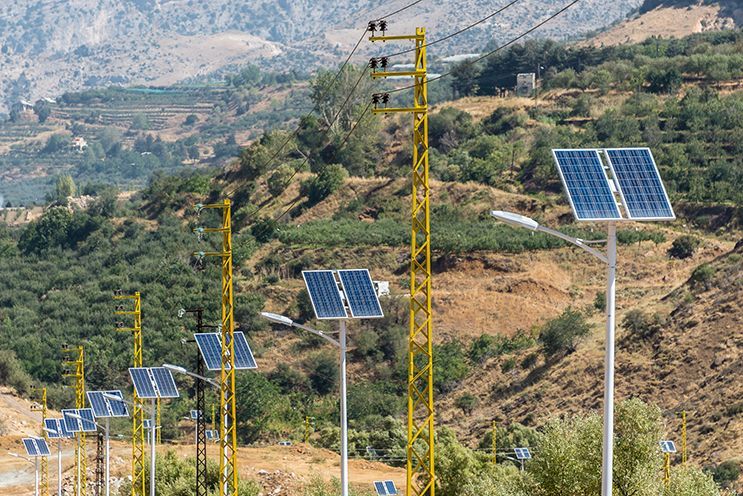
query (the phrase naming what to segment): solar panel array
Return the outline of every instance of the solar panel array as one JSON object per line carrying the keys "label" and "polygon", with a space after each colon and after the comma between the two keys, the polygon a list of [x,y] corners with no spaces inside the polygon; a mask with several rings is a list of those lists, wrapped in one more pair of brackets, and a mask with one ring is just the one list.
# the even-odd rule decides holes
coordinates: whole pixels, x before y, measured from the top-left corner
{"label": "solar panel array", "polygon": [[[94,418],[93,410],[89,408],[87,409],[70,409],[62,410],[64,427],[69,433],[86,432],[96,432],[97,428]],[[81,417],[81,418],[71,416],[74,415]]]}
{"label": "solar panel array", "polygon": [[[127,405],[123,400],[122,391],[114,390],[112,391],[95,391],[87,392],[88,400],[93,410],[95,418],[121,418],[129,416]],[[120,398],[122,401],[116,401],[106,396],[114,396]]]}
{"label": "solar panel array", "polygon": [[400,494],[395,486],[394,481],[388,480],[386,481],[376,481],[373,483],[378,496],[395,496]]}
{"label": "solar panel array", "polygon": [[353,318],[380,318],[384,316],[380,303],[369,272],[366,268],[357,270],[339,270],[338,274]]}
{"label": "solar panel array", "polygon": [[302,273],[311,301],[317,319],[344,319],[348,317],[333,271],[329,270],[316,270],[314,271],[303,271]]}
{"label": "solar panel array", "polygon": [[154,367],[152,368],[130,368],[129,371],[137,396],[142,399],[171,398],[178,398],[179,394],[171,372],[167,369],[163,367]]}
{"label": "solar panel array", "polygon": [[639,220],[671,220],[675,218],[670,202],[660,177],[657,166],[649,149],[645,148],[630,148],[628,149],[606,149],[606,155],[610,166],[619,184],[620,193],[630,219]]}
{"label": "solar panel array", "polygon": [[621,219],[620,211],[609,184],[599,155],[597,150],[553,150],[554,156],[557,163],[561,178],[566,189],[571,205],[578,220],[614,220]]}
{"label": "solar panel array", "polygon": [[[603,166],[599,150],[553,150],[553,154],[570,202],[577,220],[586,221],[608,221],[626,218],[632,220],[674,220],[675,216],[651,152],[648,148],[603,149],[608,167]],[[619,193],[625,214],[621,212],[614,193]],[[609,177],[607,171],[611,171],[614,181]]]}
{"label": "solar panel array", "polygon": [[514,448],[515,453],[518,460],[527,460],[532,458],[529,448],[523,447],[519,447],[521,448]]}
{"label": "solar panel array", "polygon": [[31,457],[42,457],[50,455],[50,450],[47,443],[45,439],[41,438],[23,438],[22,441],[24,445],[27,455]]}
{"label": "solar panel array", "polygon": [[660,445],[662,453],[676,453],[677,451],[675,444],[673,441],[660,441]]}
{"label": "solar panel array", "polygon": [[[200,333],[194,335],[196,341],[206,366],[208,370],[213,371],[221,370],[222,348],[220,333]],[[243,332],[237,330],[234,335],[235,366],[236,370],[240,370],[257,369],[257,364],[251,349]]]}

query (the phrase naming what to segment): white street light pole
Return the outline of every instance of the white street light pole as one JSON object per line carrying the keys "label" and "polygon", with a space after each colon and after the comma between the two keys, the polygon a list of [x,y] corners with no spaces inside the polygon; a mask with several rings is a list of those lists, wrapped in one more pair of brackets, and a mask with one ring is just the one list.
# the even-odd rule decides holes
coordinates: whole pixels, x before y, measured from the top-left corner
{"label": "white street light pole", "polygon": [[58,452],[57,457],[58,485],[58,496],[63,496],[62,493],[62,446],[61,441],[62,437],[62,433],[55,430],[44,427],[43,430],[57,437],[57,448]]}
{"label": "white street light pole", "polygon": [[493,217],[511,226],[525,228],[533,231],[542,232],[555,236],[583,249],[607,265],[606,325],[604,401],[603,438],[602,469],[602,496],[612,496],[613,477],[614,419],[614,379],[615,357],[616,283],[617,248],[616,222],[608,222],[607,254],[602,253],[588,245],[588,241],[573,237],[552,229],[540,225],[535,220],[515,213],[499,211],[490,211]]}
{"label": "white street light pole", "polygon": [[[110,419],[105,417],[105,426],[100,425],[97,421],[94,421],[95,426],[104,431],[105,437],[105,496],[110,496]],[[60,442],[58,460],[58,468],[60,475],[60,496],[61,494],[61,439]],[[69,417],[83,421],[89,421],[77,414],[73,413],[68,413]],[[117,396],[116,396],[105,393],[103,393],[104,397],[118,401],[124,401]]]}
{"label": "white street light pole", "polygon": [[348,465],[348,434],[347,411],[347,342],[346,320],[340,320],[340,333],[339,340],[334,339],[323,332],[295,322],[290,318],[280,315],[262,311],[261,316],[274,323],[288,326],[303,330],[320,337],[339,348],[340,352],[340,403],[341,435],[341,496],[349,496]]}
{"label": "white street light pole", "polygon": [[151,422],[152,427],[150,433],[151,437],[150,450],[151,448],[150,461],[150,496],[155,496],[155,482],[156,460],[156,431],[157,427],[156,422],[156,400],[152,399]]}

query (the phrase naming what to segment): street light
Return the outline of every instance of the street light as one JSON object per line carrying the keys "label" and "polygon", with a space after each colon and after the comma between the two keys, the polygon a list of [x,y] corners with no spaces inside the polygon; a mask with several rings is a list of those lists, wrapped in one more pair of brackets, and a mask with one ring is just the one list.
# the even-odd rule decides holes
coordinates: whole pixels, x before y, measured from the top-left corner
{"label": "street light", "polygon": [[535,220],[515,213],[499,211],[490,211],[491,215],[495,218],[514,227],[521,227],[555,236],[583,249],[607,265],[606,339],[605,373],[604,396],[602,486],[608,481],[612,481],[612,475],[614,435],[614,366],[615,359],[615,323],[617,246],[616,225],[613,221],[608,223],[607,255],[587,245],[588,241],[569,236],[561,232],[542,226]]}
{"label": "street light", "polygon": [[43,429],[49,437],[57,437],[57,455],[58,489],[58,496],[62,496],[62,449],[61,442],[64,435],[61,428],[61,422],[65,421],[61,419],[48,419],[50,420],[54,420],[57,429],[51,429],[45,426]]}
{"label": "street light", "polygon": [[176,373],[186,375],[201,381],[205,382],[218,389],[220,388],[220,384],[214,380],[210,378],[189,371],[183,367],[171,364],[163,364],[162,367]]}
{"label": "street light", "polygon": [[340,394],[341,444],[341,486],[344,496],[348,494],[348,436],[347,413],[347,378],[346,367],[347,357],[346,334],[346,320],[340,320],[340,333],[339,340],[334,339],[323,332],[295,322],[291,319],[285,316],[267,312],[262,312],[261,316],[273,323],[279,324],[303,330],[312,334],[320,337],[340,349],[340,377],[341,375]]}
{"label": "street light", "polygon": [[[108,423],[110,419],[106,418],[106,425],[104,426],[93,420],[93,424],[98,428],[104,431],[105,437],[105,464],[106,496],[109,496],[110,492],[110,431]],[[85,422],[90,422],[90,419],[86,419],[75,413],[68,413],[67,416],[74,419]],[[124,401],[124,400],[115,395],[105,393],[101,394],[107,399],[120,402]]]}
{"label": "street light", "polygon": [[38,457],[34,460],[21,455],[10,452],[8,454],[13,457],[24,460],[31,464],[35,467],[35,496],[39,496],[39,468]]}

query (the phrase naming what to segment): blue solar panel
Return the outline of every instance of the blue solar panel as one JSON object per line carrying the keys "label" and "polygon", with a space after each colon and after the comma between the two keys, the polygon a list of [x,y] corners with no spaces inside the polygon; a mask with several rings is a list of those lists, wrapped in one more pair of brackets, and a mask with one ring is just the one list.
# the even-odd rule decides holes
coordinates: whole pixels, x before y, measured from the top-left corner
{"label": "blue solar panel", "polygon": [[106,397],[105,395],[115,396],[124,399],[121,391],[114,390],[116,391],[92,391],[87,393],[88,400],[92,408],[96,418],[124,417],[128,417],[128,410],[126,404],[122,401],[115,401]]}
{"label": "blue solar panel", "polygon": [[26,452],[28,456],[33,457],[39,456],[38,448],[33,438],[23,438],[22,441],[24,445]]}
{"label": "blue solar panel", "polygon": [[386,496],[387,492],[383,482],[381,481],[375,481],[374,483],[375,489],[377,493],[378,496]]}
{"label": "blue solar panel", "polygon": [[158,396],[155,390],[147,368],[130,368],[129,370],[137,397],[144,399],[156,399]]}
{"label": "blue solar panel", "polygon": [[83,409],[77,410],[77,414],[81,416],[83,419],[80,423],[82,432],[96,432],[97,428],[94,418],[93,410],[88,408],[89,409]]}
{"label": "blue solar panel", "polygon": [[302,272],[313,307],[315,314],[318,319],[340,319],[347,318],[347,313],[342,300],[333,272],[329,270],[321,270],[317,271],[304,271]]}
{"label": "blue solar panel", "polygon": [[221,356],[222,351],[220,335],[216,333],[200,333],[194,335],[196,342],[206,366],[208,370],[212,371],[221,370]]}
{"label": "blue solar panel", "polygon": [[50,439],[57,439],[63,437],[63,434],[61,428],[58,424],[58,419],[45,419],[44,421],[45,431]]}
{"label": "blue solar panel", "polygon": [[387,494],[390,495],[395,496],[393,495],[398,495],[398,492],[393,481],[385,481],[385,486],[387,490]]}
{"label": "blue solar panel", "polygon": [[70,414],[77,414],[77,410],[73,409],[64,409],[62,411],[64,427],[69,433],[76,433],[81,431],[81,427],[78,419],[71,417]]}
{"label": "blue solar panel", "polygon": [[384,316],[370,275],[367,269],[359,270],[339,270],[338,272],[345,295],[353,318],[380,318]]}
{"label": "blue solar panel", "polygon": [[190,419],[193,420],[198,420],[201,416],[201,412],[198,410],[191,410],[190,413]]}
{"label": "blue solar panel", "polygon": [[152,420],[150,419],[144,419],[143,421],[143,425],[144,429],[148,429],[146,430],[152,429]]}
{"label": "blue solar panel", "polygon": [[621,215],[597,150],[553,150],[554,157],[557,163],[558,169],[577,220],[585,221],[596,220],[612,220],[621,219]]}
{"label": "blue solar panel", "polygon": [[393,481],[389,480],[387,481],[377,481],[373,482],[376,492],[378,496],[395,496],[399,494],[395,485]]}
{"label": "blue solar panel", "polygon": [[234,334],[235,370],[257,369],[257,364],[255,360],[251,349],[243,332],[237,330]]}
{"label": "blue solar panel", "polygon": [[675,444],[673,441],[662,441],[660,442],[661,450],[664,453],[676,453],[677,451]]}
{"label": "blue solar panel", "polygon": [[531,454],[529,448],[514,448],[517,460],[524,460],[531,459]]}
{"label": "blue solar panel", "polygon": [[179,394],[173,377],[171,371],[163,367],[156,367],[150,369],[153,378],[160,398],[178,398]]}
{"label": "blue solar panel", "polygon": [[45,439],[41,438],[33,438],[36,445],[37,449],[38,456],[49,456],[51,453],[48,444]]}
{"label": "blue solar panel", "polygon": [[607,149],[606,154],[610,166],[618,182],[621,196],[630,219],[641,220],[674,220],[675,216],[652,155],[648,148],[629,148],[625,149]]}
{"label": "blue solar panel", "polygon": [[75,434],[67,428],[67,425],[63,418],[60,419],[56,419],[61,430],[63,439],[64,438],[72,438],[76,435]]}

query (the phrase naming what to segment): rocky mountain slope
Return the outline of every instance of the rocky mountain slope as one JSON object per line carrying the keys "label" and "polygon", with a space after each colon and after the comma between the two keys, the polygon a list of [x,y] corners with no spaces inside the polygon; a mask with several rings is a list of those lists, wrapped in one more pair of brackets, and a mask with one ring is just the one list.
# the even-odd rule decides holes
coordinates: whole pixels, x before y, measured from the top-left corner
{"label": "rocky mountain slope", "polygon": [[[252,63],[305,70],[336,63],[348,52],[368,20],[385,15],[408,3],[399,0],[383,5],[373,2],[329,1],[249,1],[138,0],[123,2],[107,0],[21,0],[17,2],[4,2],[0,10],[0,111],[7,111],[10,105],[21,100],[55,96],[65,91],[116,84],[144,84],[165,85],[213,74],[223,67]],[[565,4],[558,0],[523,0],[494,18],[436,48],[434,55],[478,52],[489,42],[502,42],[521,33]],[[423,2],[389,20],[393,31],[405,31],[425,25],[432,37],[441,37],[483,17],[506,3],[481,0]],[[584,0],[579,8],[572,9],[539,31],[539,35],[563,39],[594,31],[621,19],[641,5],[641,0],[614,2],[603,0]]]}

